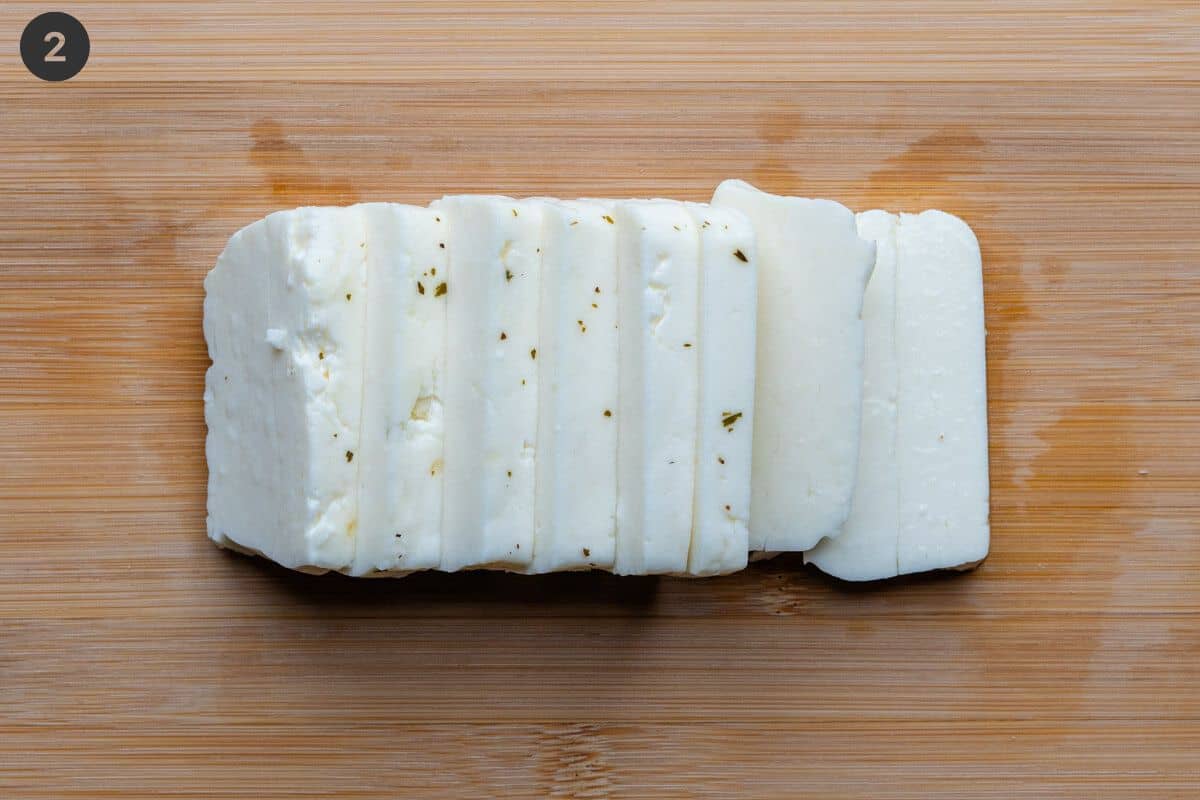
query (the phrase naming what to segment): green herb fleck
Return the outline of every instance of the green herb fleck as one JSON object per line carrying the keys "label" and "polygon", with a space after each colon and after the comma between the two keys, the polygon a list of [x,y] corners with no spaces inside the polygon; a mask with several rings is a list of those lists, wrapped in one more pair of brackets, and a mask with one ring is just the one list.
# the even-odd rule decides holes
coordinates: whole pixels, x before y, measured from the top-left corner
{"label": "green herb fleck", "polygon": [[447,293],[447,286],[446,282],[441,282],[436,288],[434,292],[434,297],[441,297]]}
{"label": "green herb fleck", "polygon": [[418,281],[417,284],[417,289],[419,294],[424,295],[425,293],[425,288],[422,282]]}
{"label": "green herb fleck", "polygon": [[604,417],[612,417],[612,411],[609,409],[605,409],[603,413]]}
{"label": "green herb fleck", "polygon": [[353,451],[347,450],[345,454],[345,458],[347,463],[352,462],[354,455]]}
{"label": "green herb fleck", "polygon": [[536,348],[531,348],[530,353],[531,359],[536,359],[537,355],[537,351]]}
{"label": "green herb fleck", "polygon": [[748,263],[748,259],[746,255],[740,249],[736,249],[733,254],[737,259],[744,263]]}
{"label": "green herb fleck", "polygon": [[722,424],[728,431],[732,430],[735,423],[742,417],[743,413],[741,412],[724,412],[722,420]]}
{"label": "green herb fleck", "polygon": [[602,215],[602,219],[609,224],[615,224],[615,221],[612,216],[608,215]]}
{"label": "green herb fleck", "polygon": [[506,282],[511,282],[514,276],[510,269],[505,269],[505,276]]}

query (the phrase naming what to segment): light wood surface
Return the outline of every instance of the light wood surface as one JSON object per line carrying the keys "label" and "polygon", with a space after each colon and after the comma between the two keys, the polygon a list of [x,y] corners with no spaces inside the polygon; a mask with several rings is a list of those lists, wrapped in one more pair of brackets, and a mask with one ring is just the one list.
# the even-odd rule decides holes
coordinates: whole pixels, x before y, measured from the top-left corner
{"label": "light wood surface", "polygon": [[[15,55],[20,28],[44,7],[10,2],[0,14],[0,223],[0,796],[7,798],[561,797],[598,798],[1194,798],[1200,795],[1200,24],[1195,3],[626,3],[70,4],[92,34],[92,63],[61,86],[34,81]],[[985,256],[993,500],[993,555],[977,572],[857,587],[835,583],[789,557],[726,578],[698,581],[475,574],[374,582],[298,575],[215,549],[204,536],[202,277],[233,230],[278,207],[378,199],[422,202],[451,191],[707,198],[718,179],[737,175],[776,191],[836,198],[856,208],[948,209],[974,225]]]}

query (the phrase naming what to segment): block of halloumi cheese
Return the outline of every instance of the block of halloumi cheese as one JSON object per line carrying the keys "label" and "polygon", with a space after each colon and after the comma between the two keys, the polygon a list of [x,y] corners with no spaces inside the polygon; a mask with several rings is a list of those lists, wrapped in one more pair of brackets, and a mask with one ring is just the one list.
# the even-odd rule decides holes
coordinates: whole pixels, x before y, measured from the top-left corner
{"label": "block of halloumi cheese", "polygon": [[849,515],[839,535],[823,540],[805,554],[805,561],[815,564],[827,573],[848,580],[872,580],[896,576],[898,569],[899,472],[896,449],[898,371],[894,335],[896,312],[896,277],[897,257],[895,235],[896,216],[882,211],[869,211],[856,215],[859,235],[877,244],[876,262],[864,298],[865,354],[862,423],[857,478]]}
{"label": "block of halloumi cheese", "polygon": [[539,379],[535,513],[534,572],[593,568],[612,569],[615,553],[618,357],[617,302],[617,231],[612,202],[542,200],[543,229],[539,348],[538,353]]}
{"label": "block of halloumi cheese", "polygon": [[443,198],[432,207],[445,214],[450,228],[447,243],[451,283],[435,282],[434,296],[447,295],[447,367],[444,399],[445,456],[441,569],[449,571],[486,566],[524,570],[532,563],[534,535],[535,460],[538,413],[538,337],[541,230],[541,203],[494,196],[461,195]]}
{"label": "block of halloumi cheese", "polygon": [[860,434],[863,369],[863,329],[861,315],[864,292],[875,258],[875,245],[858,237],[853,213],[837,202],[770,195],[739,180],[724,181],[714,193],[713,206],[734,207],[748,216],[757,234],[759,269],[758,338],[750,544],[752,550],[793,551],[809,549],[823,537],[837,534],[848,516],[856,475]]}
{"label": "block of halloumi cheese", "polygon": [[359,450],[359,524],[353,573],[404,572],[440,566],[441,542],[444,426],[443,399],[446,350],[445,334],[447,293],[438,289],[449,281],[445,243],[448,225],[440,212],[424,207],[387,203],[374,203],[357,206],[365,218],[366,236],[367,301],[361,444]]}
{"label": "block of halloumi cheese", "polygon": [[[910,573],[973,566],[987,555],[989,544],[989,501],[984,328],[981,257],[975,236],[961,220],[940,211],[895,215],[873,210],[858,216],[860,232],[879,243],[880,260],[869,289],[866,308],[868,373],[860,481],[849,522],[839,538],[823,542],[805,558],[830,574],[850,580],[866,580]],[[894,384],[895,414],[887,414],[887,395]],[[895,376],[887,375],[888,360],[894,360]]]}
{"label": "block of halloumi cheese", "polygon": [[692,534],[687,571],[694,575],[722,574],[742,569],[747,565],[755,370],[757,283],[757,257],[754,231],[747,217],[734,209],[690,203],[686,205],[699,235],[700,249],[699,267],[698,332],[695,346],[698,351],[698,424]]}
{"label": "block of halloumi cheese", "polygon": [[686,573],[691,536],[697,425],[698,363],[697,359],[699,238],[690,214],[682,203],[664,200],[632,200],[618,202],[615,216],[618,232],[619,349],[617,531],[614,571],[620,574]]}
{"label": "block of halloumi cheese", "polygon": [[205,280],[204,329],[212,364],[206,375],[205,416],[208,428],[206,452],[209,469],[207,533],[219,544],[261,554],[285,566],[310,571],[347,570],[353,562],[358,521],[358,461],[363,372],[362,363],[366,299],[365,236],[362,212],[355,208],[302,208],[273,214],[235,233]]}

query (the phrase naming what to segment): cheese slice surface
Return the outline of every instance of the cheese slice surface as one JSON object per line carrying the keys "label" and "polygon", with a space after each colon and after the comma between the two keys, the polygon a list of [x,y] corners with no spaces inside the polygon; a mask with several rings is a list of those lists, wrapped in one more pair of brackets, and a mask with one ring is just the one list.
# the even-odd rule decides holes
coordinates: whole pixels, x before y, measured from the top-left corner
{"label": "cheese slice surface", "polygon": [[875,258],[875,246],[858,236],[853,213],[837,202],[770,195],[733,179],[718,186],[712,205],[738,209],[749,218],[757,234],[759,264],[757,362],[750,538],[751,550],[800,551],[809,549],[823,537],[838,534],[849,513],[857,469],[860,430],[864,347],[861,315],[864,292]]}
{"label": "cheese slice surface", "polygon": [[758,261],[754,231],[745,215],[733,209],[690,203],[686,205],[699,236],[700,252],[699,265],[698,332],[695,346],[698,351],[698,424],[692,532],[687,571],[694,575],[712,575],[736,571],[746,567],[749,546],[748,529],[751,491],[751,471],[756,340],[757,272]]}
{"label": "cheese slice surface", "polygon": [[617,527],[614,571],[620,574],[686,573],[691,536],[697,428],[698,352],[698,282],[699,236],[690,214],[682,203],[664,200],[630,200],[617,203],[615,219],[618,231],[618,318],[619,349]]}
{"label": "cheese slice surface", "polygon": [[351,208],[302,208],[270,215],[234,235],[205,280],[205,335],[213,363],[206,376],[205,411],[208,433],[205,447],[209,466],[208,531],[216,543],[261,554],[285,566],[310,571],[347,570],[353,562],[358,524],[358,466],[366,296],[365,231],[361,211]]}
{"label": "cheese slice surface", "polygon": [[955,217],[933,210],[917,215],[868,211],[858,216],[859,231],[879,244],[878,262],[868,290],[864,313],[867,330],[867,371],[859,480],[849,520],[839,537],[823,541],[804,557],[826,572],[846,580],[870,580],[923,571],[969,567],[986,557],[989,545],[985,351],[981,261],[978,245],[971,230]]}
{"label": "cheese slice surface", "polygon": [[357,206],[365,218],[366,236],[367,302],[361,442],[360,446],[359,527],[353,573],[361,575],[437,568],[440,564],[441,544],[444,428],[443,395],[445,378],[447,293],[437,290],[450,281],[445,243],[449,227],[440,212],[424,207],[387,203],[373,203]]}
{"label": "cheese slice surface", "polygon": [[611,569],[615,558],[618,358],[617,301],[617,232],[613,204],[600,201],[546,201],[542,201],[543,230],[540,328],[534,558],[532,572],[596,568]]}
{"label": "cheese slice surface", "polygon": [[895,343],[897,259],[895,230],[900,217],[878,210],[857,214],[857,226],[860,236],[877,244],[876,263],[866,291],[863,312],[865,331],[865,361],[860,448],[855,489],[848,518],[838,536],[824,539],[804,555],[806,562],[815,564],[824,572],[846,580],[862,581],[886,578],[898,575],[899,471],[896,446],[898,403],[898,367]]}
{"label": "cheese slice surface", "polygon": [[901,574],[972,565],[985,557],[989,548],[989,500],[985,344],[981,254],[972,230],[958,218],[939,211],[926,211],[918,215],[902,214],[895,233],[898,252],[895,343],[898,361],[900,409],[896,441],[900,486],[898,569]]}
{"label": "cheese slice surface", "polygon": [[445,197],[432,206],[447,219],[450,283],[435,282],[433,292],[447,300],[443,531],[440,568],[447,571],[486,566],[520,570],[529,569],[534,552],[535,461],[539,392],[538,334],[542,221],[540,202],[494,196],[462,195]]}

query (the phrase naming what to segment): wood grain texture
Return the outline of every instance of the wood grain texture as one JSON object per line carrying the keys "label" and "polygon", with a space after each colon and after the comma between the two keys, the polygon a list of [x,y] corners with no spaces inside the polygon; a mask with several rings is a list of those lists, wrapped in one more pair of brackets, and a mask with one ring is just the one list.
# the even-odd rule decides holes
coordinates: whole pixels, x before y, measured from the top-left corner
{"label": "wood grain texture", "polygon": [[[1200,71],[1195,3],[612,3],[597,4],[423,3],[385,4],[72,3],[92,34],[92,61],[76,80],[52,87],[28,76],[14,54],[20,27],[43,8],[21,2],[0,7],[0,39],[14,43],[0,67],[0,796],[16,798],[550,797],[613,798],[1193,798],[1200,794]],[[204,537],[202,278],[232,231],[275,208],[381,199],[421,202],[454,191],[707,198],[718,180],[736,175],[778,192],[834,197],[856,208],[945,209],[967,218],[979,235],[985,261],[993,499],[993,555],[977,572],[855,587],[828,580],[790,556],[712,581],[475,574],[374,581],[298,575],[215,549]]]}
{"label": "wood grain texture", "polygon": [[[676,0],[650,3],[643,0],[430,0],[325,2],[196,0],[148,2],[82,1],[69,5],[97,42],[85,80],[142,80],[152,74],[180,81],[359,80],[422,81],[451,79],[506,80],[669,80],[731,80],[797,81],[1104,79],[1142,77],[1150,65],[1159,78],[1193,79],[1200,68],[1200,7],[1191,0],[1006,0],[1002,4],[975,0],[903,0],[883,3],[809,0]],[[0,8],[0,29],[17,31],[46,6],[17,1]]]}

